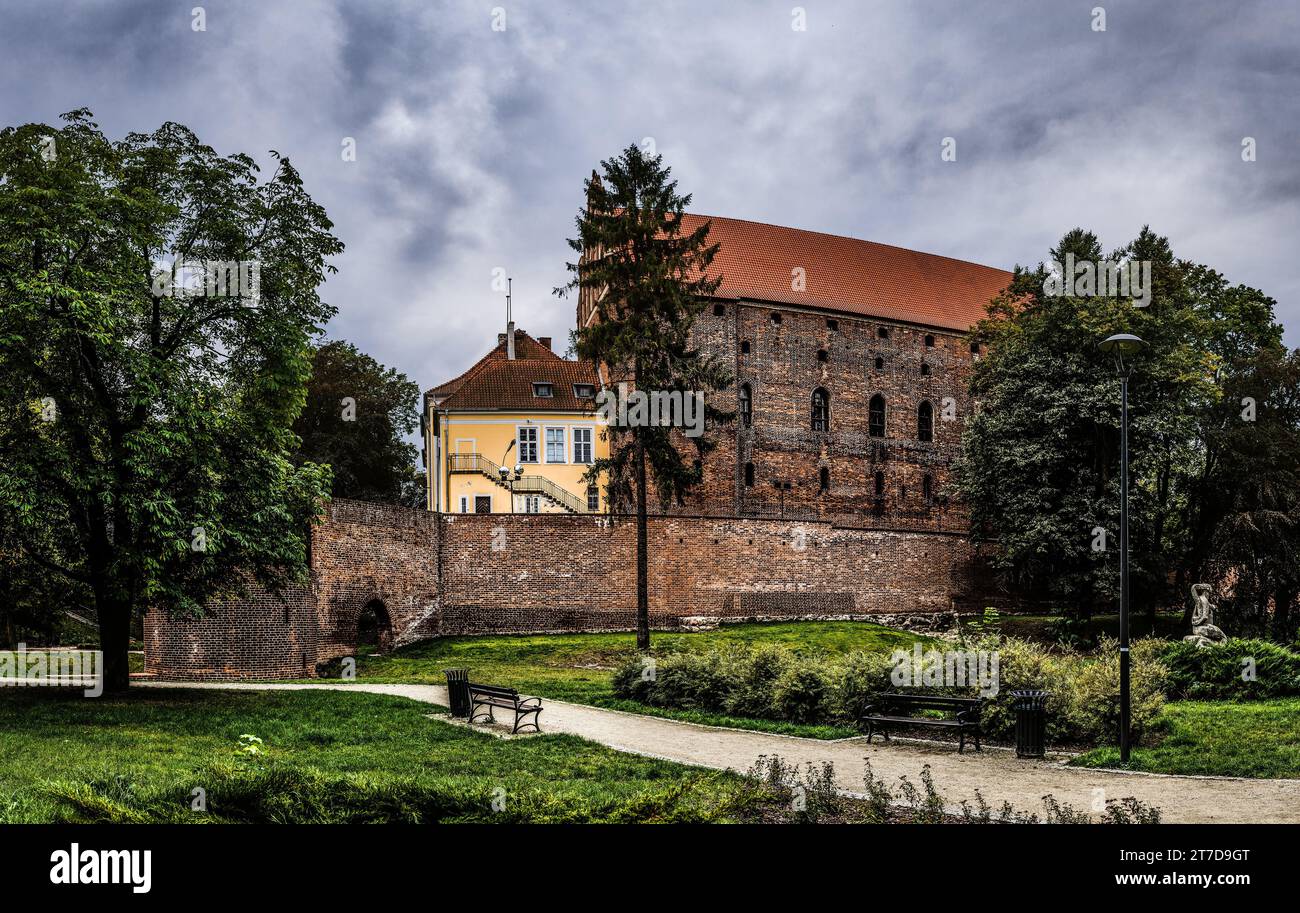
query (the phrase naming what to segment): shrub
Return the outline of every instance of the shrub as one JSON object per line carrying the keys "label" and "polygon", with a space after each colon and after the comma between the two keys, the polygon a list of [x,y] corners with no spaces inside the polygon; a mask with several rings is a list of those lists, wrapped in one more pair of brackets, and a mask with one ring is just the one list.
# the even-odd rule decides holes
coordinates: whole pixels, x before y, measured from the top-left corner
{"label": "shrub", "polygon": [[787,650],[778,646],[765,645],[755,648],[752,652],[733,654],[732,691],[727,698],[725,708],[729,714],[745,717],[775,718],[777,714],[774,691],[777,680],[794,661],[793,655]]}
{"label": "shrub", "polygon": [[1015,719],[1013,690],[1045,690],[1049,692],[1047,707],[1047,740],[1050,745],[1072,738],[1070,723],[1065,717],[1068,662],[1059,655],[1036,643],[1018,638],[1008,638],[999,643],[981,643],[980,649],[998,650],[999,656],[999,692],[984,702],[981,719],[982,728],[990,738],[1007,740],[1013,736]]}
{"label": "shrub", "polygon": [[831,717],[831,701],[832,689],[830,677],[820,663],[809,662],[788,666],[773,686],[773,703],[780,718],[797,723],[818,723]]}
{"label": "shrub", "polygon": [[891,691],[892,685],[890,677],[894,664],[888,655],[856,651],[847,655],[834,670],[833,716],[842,722],[853,723],[860,718],[869,704],[880,694]]}
{"label": "shrub", "polygon": [[[1300,654],[1266,640],[1230,639],[1220,646],[1204,648],[1182,641],[1161,643],[1160,660],[1169,669],[1170,695],[1181,698],[1246,700],[1300,695]],[[1243,679],[1247,659],[1253,659],[1253,680]]]}
{"label": "shrub", "polygon": [[[1099,742],[1112,737],[1120,730],[1120,656],[1117,642],[1103,637],[1097,658],[1075,663],[1065,716],[1078,733],[1090,742]],[[1165,692],[1168,682],[1168,669],[1158,661],[1140,661],[1134,656],[1130,679],[1130,730],[1134,739],[1139,740],[1153,729],[1165,702]]]}

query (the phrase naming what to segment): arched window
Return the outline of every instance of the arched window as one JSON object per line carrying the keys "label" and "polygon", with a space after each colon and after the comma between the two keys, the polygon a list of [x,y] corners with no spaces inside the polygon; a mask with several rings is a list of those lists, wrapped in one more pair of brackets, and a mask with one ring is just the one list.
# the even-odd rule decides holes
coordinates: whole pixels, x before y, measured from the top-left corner
{"label": "arched window", "polygon": [[931,403],[923,400],[918,409],[917,436],[918,441],[923,442],[931,442],[933,439],[933,412]]}
{"label": "arched window", "polygon": [[922,492],[924,501],[928,506],[932,501],[933,493],[932,489],[933,487],[931,474],[925,474],[922,480]]}
{"label": "arched window", "polygon": [[814,432],[829,432],[829,397],[826,389],[818,387],[812,394],[812,406],[811,427]]}
{"label": "arched window", "polygon": [[754,485],[755,475],[754,463],[750,462],[747,462],[744,467],[744,483],[746,487],[751,487]]}
{"label": "arched window", "polygon": [[742,340],[740,344],[740,350],[741,354],[750,354],[750,344],[749,340]]}
{"label": "arched window", "polygon": [[876,370],[883,370],[884,366],[884,358],[880,356],[877,356],[874,363]]}
{"label": "arched window", "polygon": [[930,348],[935,347],[935,336],[928,334],[924,338],[924,343],[925,347]]}
{"label": "arched window", "polygon": [[772,324],[779,326],[782,322],[782,315],[777,312],[773,312],[770,317]]}
{"label": "arched window", "polygon": [[928,363],[922,363],[921,367],[920,372],[922,376],[929,376],[931,372],[931,369]]}
{"label": "arched window", "polygon": [[885,492],[885,477],[883,471],[877,470],[874,476],[874,494],[877,499],[883,499]]}
{"label": "arched window", "polygon": [[885,401],[883,395],[877,394],[871,398],[869,405],[869,437],[885,437]]}
{"label": "arched window", "polygon": [[820,490],[823,493],[829,492],[830,487],[830,472],[829,467],[824,466],[820,468],[819,474]]}
{"label": "arched window", "polygon": [[824,349],[820,349],[817,353],[817,360],[821,362],[828,362],[828,352]]}
{"label": "arched window", "polygon": [[742,426],[745,427],[750,427],[752,423],[752,391],[751,387],[747,382],[741,385],[739,393],[739,408]]}

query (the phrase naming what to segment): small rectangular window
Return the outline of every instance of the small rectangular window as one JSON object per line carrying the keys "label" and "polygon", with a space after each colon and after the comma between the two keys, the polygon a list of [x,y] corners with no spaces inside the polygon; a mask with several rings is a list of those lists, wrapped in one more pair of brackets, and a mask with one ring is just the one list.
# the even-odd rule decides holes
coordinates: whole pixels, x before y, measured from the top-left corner
{"label": "small rectangular window", "polygon": [[548,382],[533,382],[533,393],[535,397],[544,398],[553,398],[554,394],[553,385]]}
{"label": "small rectangular window", "polygon": [[469,513],[469,498],[466,496],[461,496],[459,500],[460,504],[460,513]]}
{"label": "small rectangular window", "polygon": [[596,392],[595,386],[590,384],[576,384],[573,386],[575,398],[582,399],[594,399]]}
{"label": "small rectangular window", "polygon": [[519,427],[518,432],[518,460],[523,463],[538,463],[538,439],[536,427]]}
{"label": "small rectangular window", "polygon": [[587,491],[587,508],[589,512],[595,512],[599,510],[599,494],[598,487],[593,484],[588,486]]}
{"label": "small rectangular window", "polygon": [[577,464],[589,464],[593,463],[592,440],[593,433],[591,428],[574,428],[573,433],[573,462]]}

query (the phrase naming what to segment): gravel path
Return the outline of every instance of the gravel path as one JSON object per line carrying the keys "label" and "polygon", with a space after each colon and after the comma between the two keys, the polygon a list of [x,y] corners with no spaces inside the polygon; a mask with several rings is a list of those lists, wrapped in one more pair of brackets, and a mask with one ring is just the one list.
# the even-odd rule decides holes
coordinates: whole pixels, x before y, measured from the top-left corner
{"label": "gravel path", "polygon": [[[916,783],[923,764],[930,764],[936,785],[952,802],[973,798],[976,787],[995,808],[1007,800],[1020,810],[1041,811],[1041,797],[1049,794],[1080,809],[1090,810],[1097,799],[1135,797],[1160,808],[1167,823],[1300,823],[1300,781],[1166,775],[1068,768],[1057,762],[1020,760],[1010,751],[994,749],[958,754],[953,747],[901,741],[868,745],[864,739],[827,741],[704,726],[545,699],[541,720],[544,731],[575,734],[623,751],[711,768],[747,770],[760,754],[777,754],[791,763],[833,761],[838,785],[848,792],[862,792],[865,756],[878,776],[890,783],[905,774]],[[176,683],[137,681],[132,687],[171,687],[252,690],[310,689],[351,690],[394,695],[447,706],[446,687],[438,685],[374,684]]]}

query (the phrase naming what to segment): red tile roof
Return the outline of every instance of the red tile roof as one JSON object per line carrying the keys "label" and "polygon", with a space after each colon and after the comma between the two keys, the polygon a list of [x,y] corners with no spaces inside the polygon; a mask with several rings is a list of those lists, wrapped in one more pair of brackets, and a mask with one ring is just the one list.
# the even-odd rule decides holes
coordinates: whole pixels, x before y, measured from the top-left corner
{"label": "red tile roof", "polygon": [[[575,397],[574,384],[588,384],[600,389],[596,374],[590,363],[565,360],[521,330],[516,330],[516,359],[509,360],[504,339],[468,370],[456,378],[429,390],[426,395],[435,399],[439,408],[461,411],[502,410],[522,411],[594,411],[594,400]],[[554,395],[549,398],[535,396],[533,383],[551,383]]]}
{"label": "red tile roof", "polygon": [[[705,220],[712,221],[709,239],[722,245],[708,273],[724,277],[716,296],[729,299],[756,299],[778,303],[801,305],[878,318],[964,331],[985,316],[985,305],[1011,281],[1011,272],[965,261],[857,239],[730,218],[684,214],[683,232],[693,231]],[[792,291],[792,269],[803,267],[807,284],[803,291]]]}

